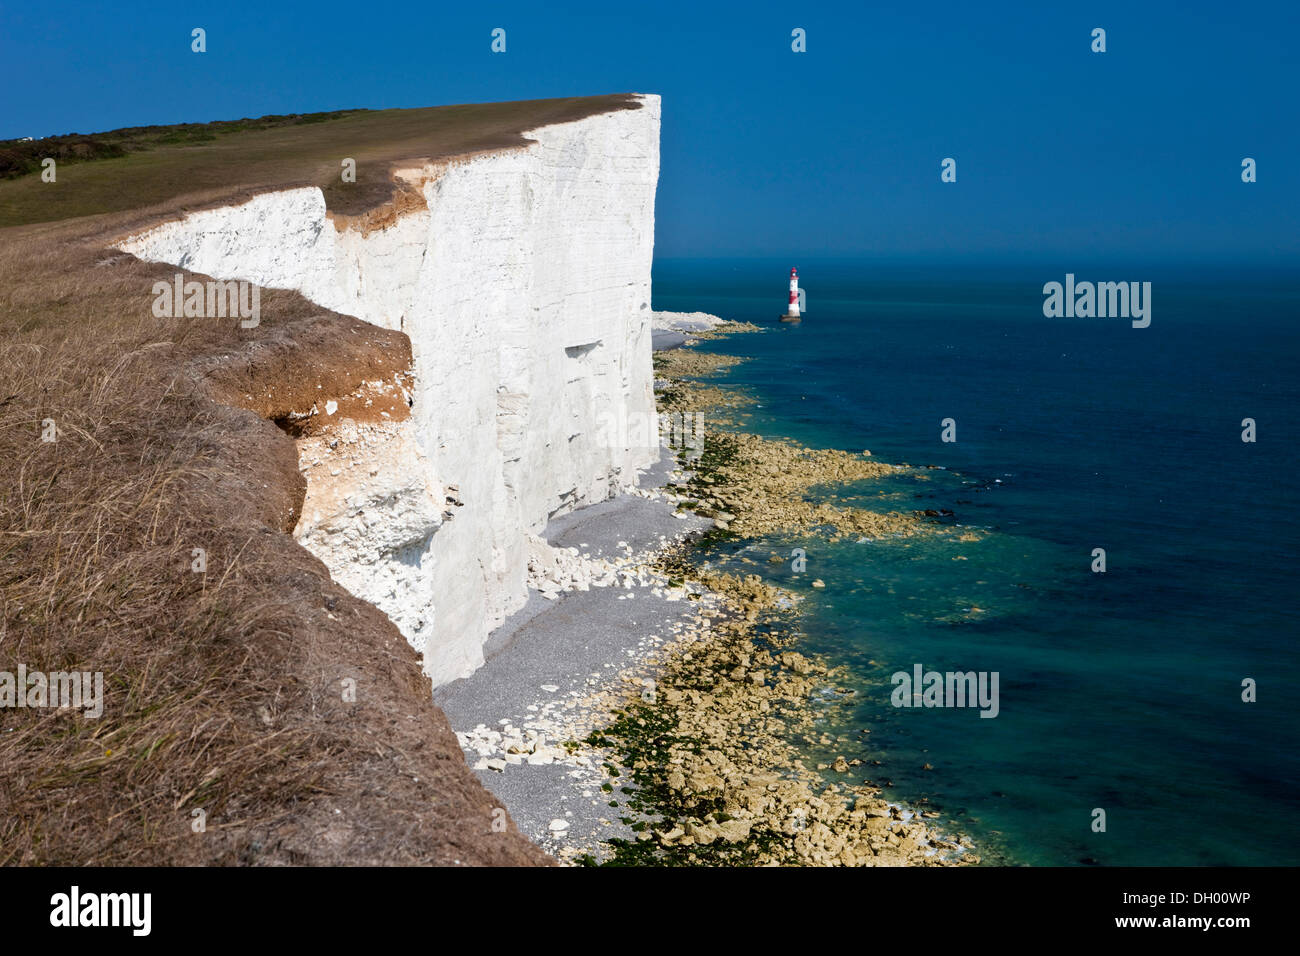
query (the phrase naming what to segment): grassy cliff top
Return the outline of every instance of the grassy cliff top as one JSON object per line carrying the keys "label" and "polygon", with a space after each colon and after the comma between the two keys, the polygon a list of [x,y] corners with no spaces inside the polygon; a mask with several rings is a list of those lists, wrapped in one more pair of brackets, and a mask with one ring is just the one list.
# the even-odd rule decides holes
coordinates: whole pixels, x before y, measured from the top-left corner
{"label": "grassy cliff top", "polygon": [[[401,163],[526,145],[525,130],[640,105],[630,93],[598,96],[447,106],[421,109],[353,110],[169,126],[137,127],[95,134],[71,134],[30,141],[0,141],[0,228],[152,207],[188,196],[204,204],[270,188],[313,184],[323,187],[329,210],[353,216],[383,204],[392,196],[391,168]],[[45,156],[56,159],[58,180],[52,184],[41,181],[40,169]],[[340,171],[343,158],[357,161],[357,183],[341,184]]]}

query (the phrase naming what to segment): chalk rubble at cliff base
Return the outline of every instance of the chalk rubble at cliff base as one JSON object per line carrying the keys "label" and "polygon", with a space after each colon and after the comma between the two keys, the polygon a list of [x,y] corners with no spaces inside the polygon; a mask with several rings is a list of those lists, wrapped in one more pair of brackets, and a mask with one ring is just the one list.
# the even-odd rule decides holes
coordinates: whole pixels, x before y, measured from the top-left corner
{"label": "chalk rubble at cliff base", "polygon": [[[849,775],[862,761],[841,757],[814,772],[803,765],[794,741],[812,735],[824,746],[837,743],[816,730],[827,703],[847,699],[833,681],[836,674],[819,660],[787,649],[797,639],[797,598],[751,575],[741,578],[700,568],[688,550],[661,553],[658,564],[676,580],[690,580],[711,597],[655,663],[650,693],[627,693],[611,724],[587,738],[588,745],[614,749],[617,764],[634,778],[629,811],[646,817],[632,840],[617,841],[625,862],[652,862],[667,854],[676,861],[708,864],[943,865],[978,862],[966,837],[952,838],[927,826],[915,811],[884,800],[872,782],[824,781],[821,771]],[[861,510],[809,505],[802,499],[809,488],[863,481],[894,473],[898,468],[854,455],[732,433],[711,433],[708,440],[724,444],[724,452],[693,457],[688,480],[667,485],[681,506],[713,519],[719,532],[758,535],[778,529],[808,533],[829,528],[833,537],[869,528],[873,535],[909,535],[937,530],[914,515],[882,515]],[[660,393],[664,405],[710,413],[712,400],[682,378],[694,374],[718,374],[736,363],[728,357],[677,352],[656,357],[656,370],[676,375]]]}
{"label": "chalk rubble at cliff base", "polygon": [[682,479],[682,472],[663,470],[632,493],[558,518],[530,544],[533,590],[529,603],[492,636],[483,668],[434,692],[478,776],[501,800],[524,833],[563,859],[589,852],[603,859],[608,839],[633,835],[610,804],[622,783],[607,772],[612,754],[583,742],[593,729],[604,724],[629,692],[642,693],[664,646],[682,632],[699,605],[717,600],[698,585],[673,579],[655,566],[658,553],[710,523],[676,512],[677,498],[657,491],[657,482]]}
{"label": "chalk rubble at cliff base", "polygon": [[[635,554],[626,547],[615,563],[626,562],[624,587],[650,587],[659,607],[686,598],[687,614],[664,620],[640,605],[637,618],[650,618],[634,639],[583,658],[593,670],[572,689],[544,683],[523,713],[468,727],[458,737],[484,782],[503,795],[521,828],[562,860],[717,864],[938,865],[978,862],[966,838],[950,836],[930,822],[939,816],[885,801],[872,783],[850,779],[862,760],[842,757],[815,770],[804,766],[795,744],[803,736],[853,753],[860,741],[833,741],[816,729],[829,701],[845,700],[832,671],[817,659],[790,650],[796,617],[773,629],[773,616],[793,616],[799,599],[763,583],[757,576],[739,578],[698,568],[688,549],[661,540],[663,546]],[[715,511],[689,491],[698,478],[710,478],[724,496],[749,479],[756,462],[749,458],[723,473],[710,463],[688,462],[665,476],[664,491],[644,491],[702,527],[722,527],[740,520],[761,498],[788,498],[791,489],[762,482],[745,496],[741,515]],[[556,589],[561,605],[596,581],[613,582],[607,559],[594,560],[575,548],[554,548],[539,540],[532,543],[534,585]],[[811,472],[818,484],[891,474],[894,466],[774,443],[780,454],[820,463]],[[536,765],[562,767],[569,783],[550,790],[536,786]],[[599,620],[600,608],[581,605],[577,613]],[[665,750],[652,727],[674,742]],[[705,362],[713,372],[731,363]],[[906,515],[905,532],[917,523]]]}

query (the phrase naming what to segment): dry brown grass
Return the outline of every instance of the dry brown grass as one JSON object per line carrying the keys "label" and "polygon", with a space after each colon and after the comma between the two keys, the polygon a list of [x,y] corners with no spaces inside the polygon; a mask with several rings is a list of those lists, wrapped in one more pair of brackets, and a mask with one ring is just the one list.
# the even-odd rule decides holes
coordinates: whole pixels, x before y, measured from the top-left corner
{"label": "dry brown grass", "polygon": [[[109,240],[196,200],[192,193],[151,209],[0,231],[0,669],[102,671],[106,701],[102,718],[45,709],[0,709],[0,864],[539,863],[547,859],[513,829],[493,832],[494,801],[470,772],[408,644],[381,612],[345,593],[291,536],[304,495],[293,442],[270,421],[307,394],[329,394],[405,367],[410,358],[407,338],[319,309],[295,294],[263,290],[261,326],[245,331],[236,320],[157,319],[151,315],[152,283],[176,271],[112,252]],[[203,198],[247,187],[247,180],[217,189],[205,180]],[[191,571],[193,548],[206,550],[207,573]],[[357,681],[357,703],[344,703],[341,680]],[[195,808],[207,813],[207,833],[190,829]],[[40,440],[47,418],[58,426],[56,442]],[[391,152],[407,149],[401,128]]]}

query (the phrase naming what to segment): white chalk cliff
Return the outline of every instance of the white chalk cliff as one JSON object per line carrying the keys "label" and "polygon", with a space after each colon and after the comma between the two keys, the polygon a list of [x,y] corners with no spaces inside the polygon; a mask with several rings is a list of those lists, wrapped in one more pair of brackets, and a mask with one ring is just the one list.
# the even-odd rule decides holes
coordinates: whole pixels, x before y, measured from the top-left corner
{"label": "white chalk cliff", "polygon": [[490,631],[525,600],[529,541],[557,513],[604,499],[635,484],[637,472],[659,458],[652,391],[650,281],[659,157],[660,98],[644,95],[641,106],[527,131],[530,145],[397,172],[422,190],[426,208],[413,208],[379,231],[336,227],[317,188],[264,193],[240,205],[197,212],[129,238],[120,247],[148,261],[162,261],[221,279],[246,279],[266,287],[295,289],[317,304],[409,335],[414,357],[411,418],[408,422],[350,427],[299,444],[308,490],[296,537],[327,564],[336,580],[389,614],[420,653],[435,686],[468,674],[482,663],[482,645]]}

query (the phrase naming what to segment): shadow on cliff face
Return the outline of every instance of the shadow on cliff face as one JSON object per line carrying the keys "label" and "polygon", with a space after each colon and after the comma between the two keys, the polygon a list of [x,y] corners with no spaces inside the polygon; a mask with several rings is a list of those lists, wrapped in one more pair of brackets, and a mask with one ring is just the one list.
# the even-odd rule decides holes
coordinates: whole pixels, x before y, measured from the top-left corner
{"label": "shadow on cliff face", "polygon": [[273,423],[332,391],[343,395],[368,378],[400,373],[410,362],[406,336],[321,310],[295,294],[264,290],[261,327],[242,330],[237,320],[156,318],[151,311],[153,283],[177,271],[113,253],[107,242],[141,220],[117,217],[0,230],[0,609],[0,670],[103,672],[103,716],[46,707],[0,709],[0,862],[8,864],[537,864],[550,860],[523,837],[471,773],[409,645],[386,617],[333,583],[323,565],[292,540],[304,492],[293,441]]}

